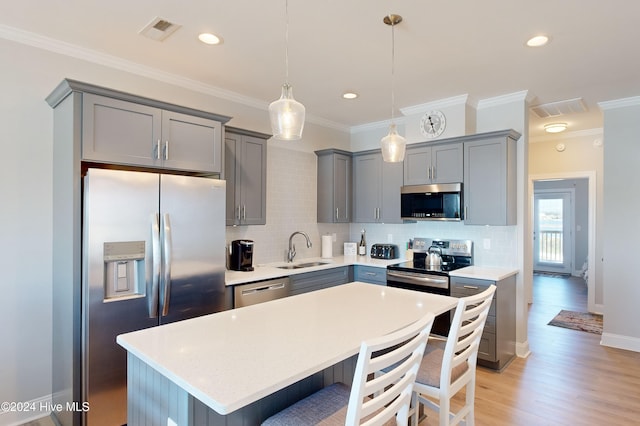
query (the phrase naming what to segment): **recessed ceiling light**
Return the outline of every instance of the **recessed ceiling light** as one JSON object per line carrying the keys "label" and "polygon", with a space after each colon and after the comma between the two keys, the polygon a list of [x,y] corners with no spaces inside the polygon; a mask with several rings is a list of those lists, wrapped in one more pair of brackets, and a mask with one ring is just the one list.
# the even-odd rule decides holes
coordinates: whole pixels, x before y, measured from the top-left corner
{"label": "recessed ceiling light", "polygon": [[559,133],[565,131],[567,128],[567,123],[552,123],[544,126],[545,131],[549,133]]}
{"label": "recessed ceiling light", "polygon": [[531,38],[526,42],[527,46],[532,47],[540,47],[546,45],[549,41],[549,37],[544,35],[539,35]]}
{"label": "recessed ceiling light", "polygon": [[221,44],[223,40],[219,37],[213,34],[209,33],[201,33],[198,37],[200,41],[206,44],[213,45]]}
{"label": "recessed ceiling light", "polygon": [[357,93],[353,92],[346,92],[341,96],[345,99],[350,99],[348,100],[355,99],[359,96]]}

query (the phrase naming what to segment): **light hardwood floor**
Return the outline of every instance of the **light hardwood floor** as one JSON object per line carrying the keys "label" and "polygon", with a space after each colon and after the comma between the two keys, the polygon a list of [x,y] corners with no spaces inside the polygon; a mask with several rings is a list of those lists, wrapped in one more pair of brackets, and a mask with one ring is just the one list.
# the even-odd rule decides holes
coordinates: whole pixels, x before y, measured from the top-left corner
{"label": "light hardwood floor", "polygon": [[[529,309],[528,335],[531,353],[527,359],[517,358],[500,374],[479,367],[477,374],[475,417],[477,426],[528,425],[536,426],[545,425],[640,425],[640,353],[604,347],[600,345],[600,335],[546,325],[561,309],[586,312],[587,300],[586,287],[583,280],[578,278],[554,278],[543,276],[534,276],[534,302]],[[436,414],[428,412],[429,417],[421,422],[420,426],[438,425]]]}

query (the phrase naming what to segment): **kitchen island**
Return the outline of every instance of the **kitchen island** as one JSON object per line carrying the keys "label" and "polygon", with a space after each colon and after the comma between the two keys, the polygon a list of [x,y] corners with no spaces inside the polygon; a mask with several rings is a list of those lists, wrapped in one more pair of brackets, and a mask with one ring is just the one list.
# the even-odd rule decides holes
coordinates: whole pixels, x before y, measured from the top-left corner
{"label": "kitchen island", "polygon": [[128,351],[128,424],[168,424],[168,418],[179,425],[244,423],[255,424],[293,402],[335,381],[351,381],[360,344],[363,340],[392,332],[409,324],[429,312],[440,314],[453,308],[458,300],[454,298],[357,282],[330,288],[118,336],[117,342]]}

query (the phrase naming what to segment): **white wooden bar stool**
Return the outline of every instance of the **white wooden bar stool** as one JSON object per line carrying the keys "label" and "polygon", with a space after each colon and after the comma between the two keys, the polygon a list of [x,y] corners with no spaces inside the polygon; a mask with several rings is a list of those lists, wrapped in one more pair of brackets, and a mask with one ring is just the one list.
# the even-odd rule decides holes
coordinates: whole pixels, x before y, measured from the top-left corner
{"label": "white wooden bar stool", "polygon": [[[402,329],[387,335],[365,341],[361,345],[351,389],[343,383],[335,383],[313,394],[267,419],[262,423],[266,426],[285,425],[297,426],[312,425],[384,425],[388,424],[407,425],[411,397],[417,372],[424,353],[434,316],[428,313],[425,317]],[[387,369],[386,373],[373,375],[383,369]]]}
{"label": "white wooden bar stool", "polygon": [[[474,425],[474,407],[477,355],[480,341],[485,323],[492,301],[496,286],[492,284],[488,289],[481,293],[459,299],[452,322],[449,335],[446,342],[430,339],[417,376],[412,399],[412,425],[418,425],[418,403],[422,403],[439,412],[439,426],[455,425],[461,422],[467,425]],[[451,398],[463,388],[466,388],[465,405],[456,413],[451,413]]]}

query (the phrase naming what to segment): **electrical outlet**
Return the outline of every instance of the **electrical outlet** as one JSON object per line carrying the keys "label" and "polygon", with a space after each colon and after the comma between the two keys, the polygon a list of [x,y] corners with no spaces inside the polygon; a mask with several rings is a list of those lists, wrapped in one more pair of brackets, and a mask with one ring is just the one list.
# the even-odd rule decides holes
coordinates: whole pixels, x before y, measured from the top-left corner
{"label": "electrical outlet", "polygon": [[483,239],[483,248],[487,250],[490,250],[491,248],[491,239],[487,238]]}
{"label": "electrical outlet", "polygon": [[393,241],[393,234],[388,234],[387,237],[387,241],[388,243],[392,243]]}
{"label": "electrical outlet", "polygon": [[335,242],[337,241],[337,237],[336,233],[333,233],[332,236],[332,241]]}
{"label": "electrical outlet", "polygon": [[167,419],[167,426],[178,426],[176,422],[172,419],[169,416]]}

